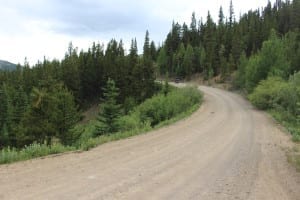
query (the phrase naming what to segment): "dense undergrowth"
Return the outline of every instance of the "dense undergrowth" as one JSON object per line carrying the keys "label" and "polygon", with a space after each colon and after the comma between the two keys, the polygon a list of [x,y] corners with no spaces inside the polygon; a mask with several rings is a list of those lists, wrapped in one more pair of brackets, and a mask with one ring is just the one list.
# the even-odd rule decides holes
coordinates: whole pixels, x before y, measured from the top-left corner
{"label": "dense undergrowth", "polygon": [[271,77],[261,82],[249,96],[250,101],[257,107],[264,110],[268,110],[274,118],[287,128],[287,129],[292,135],[294,141],[299,142],[300,140],[300,106],[299,102],[300,96],[300,73],[297,73],[291,77],[287,82],[281,78],[277,77]]}
{"label": "dense undergrowth", "polygon": [[72,130],[73,134],[77,136],[75,141],[69,146],[65,146],[59,143],[55,143],[51,145],[41,144],[34,143],[34,144],[27,146],[20,150],[13,148],[6,148],[1,150],[0,155],[0,162],[1,164],[30,159],[43,156],[77,150],[88,150],[101,144],[108,142],[117,140],[144,133],[159,127],[170,124],[191,114],[199,107],[202,101],[202,95],[198,89],[189,87],[187,88],[172,88],[168,93],[164,92],[158,94],[147,100],[133,109],[126,115],[124,115],[119,119],[120,131],[112,134],[105,134],[95,137],[95,133],[98,121],[96,120],[92,120],[86,124],[79,124]]}

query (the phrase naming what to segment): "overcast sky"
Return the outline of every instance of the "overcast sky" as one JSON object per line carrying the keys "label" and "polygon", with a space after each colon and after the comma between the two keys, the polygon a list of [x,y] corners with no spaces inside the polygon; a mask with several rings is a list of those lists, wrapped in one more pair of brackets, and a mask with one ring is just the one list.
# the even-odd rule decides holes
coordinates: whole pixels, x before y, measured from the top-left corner
{"label": "overcast sky", "polygon": [[[43,60],[44,55],[45,57],[51,59],[55,58],[62,59],[71,40],[75,47],[86,50],[91,45],[93,41],[106,44],[112,37],[118,40],[122,39],[127,49],[132,38],[136,37],[140,51],[143,44],[145,31],[149,30],[151,40],[155,40],[156,44],[163,42],[171,27],[172,21],[190,24],[191,13],[195,11],[197,19],[202,18],[205,20],[209,9],[215,21],[217,21],[218,11],[221,5],[227,17],[230,0],[119,0],[10,0],[0,0],[0,59],[23,64],[25,56],[31,64],[35,64],[39,60]],[[237,19],[240,14],[252,9],[260,8],[266,5],[269,0],[233,0],[234,9]]]}

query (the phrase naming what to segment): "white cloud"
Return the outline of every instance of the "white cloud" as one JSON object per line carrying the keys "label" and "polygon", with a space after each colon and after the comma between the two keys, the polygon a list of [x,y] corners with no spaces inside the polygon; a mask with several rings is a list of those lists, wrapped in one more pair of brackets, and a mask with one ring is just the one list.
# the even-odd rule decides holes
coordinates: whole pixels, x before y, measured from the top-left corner
{"label": "white cloud", "polygon": [[[229,7],[230,0],[212,0],[208,1],[202,0],[135,0],[128,1],[120,0],[112,0],[108,1],[100,0],[71,0],[67,1],[55,0],[0,0],[0,59],[4,59],[13,62],[22,64],[26,56],[32,65],[45,56],[51,59],[56,58],[61,59],[64,55],[70,41],[81,49],[87,49],[94,41],[102,43],[107,43],[112,37],[118,40],[122,38],[127,48],[132,38],[137,37],[140,50],[144,39],[145,31],[148,29],[150,33],[150,38],[158,42],[162,42],[170,29],[173,20],[182,23],[185,21],[189,25],[192,12],[195,11],[197,19],[203,18],[205,20],[208,9],[216,22],[220,5],[222,5],[225,15],[227,15]],[[233,0],[236,17],[250,9],[254,9],[266,5],[269,0],[257,0],[251,1]]]}

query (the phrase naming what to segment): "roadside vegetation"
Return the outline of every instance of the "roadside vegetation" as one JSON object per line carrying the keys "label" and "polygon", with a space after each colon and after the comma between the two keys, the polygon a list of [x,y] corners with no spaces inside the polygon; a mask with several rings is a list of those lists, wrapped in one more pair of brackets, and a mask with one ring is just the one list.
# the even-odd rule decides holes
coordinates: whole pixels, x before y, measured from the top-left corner
{"label": "roadside vegetation", "polygon": [[300,72],[297,72],[299,67],[299,60],[297,47],[300,43],[298,40],[299,34],[291,32],[282,38],[279,38],[273,29],[269,39],[263,43],[262,48],[259,52],[248,59],[244,56],[242,56],[235,80],[236,87],[244,90],[248,95],[249,100],[259,109],[266,110],[277,120],[287,128],[287,130],[292,134],[294,142],[299,142],[300,140]]}
{"label": "roadside vegetation", "polygon": [[[61,153],[68,151],[84,150],[88,150],[101,144],[108,142],[126,138],[147,132],[156,128],[167,125],[185,117],[188,116],[198,109],[202,100],[202,95],[198,89],[189,87],[185,88],[176,88],[168,86],[167,92],[164,88],[163,90],[126,113],[124,112],[124,108],[119,107],[118,116],[114,116],[114,123],[105,120],[111,119],[110,116],[106,116],[103,111],[99,111],[99,118],[91,121],[86,124],[77,124],[71,131],[75,139],[74,139],[71,145],[63,145],[59,143],[55,143],[50,145],[34,143],[21,149],[7,147],[1,150],[0,157],[0,162],[1,164],[30,159],[47,155]],[[116,91],[116,88],[112,88],[106,92],[111,93]],[[112,87],[114,81],[110,80],[108,83],[109,87]],[[107,105],[107,107],[115,107],[111,105]],[[108,94],[104,96],[110,96]]]}
{"label": "roadside vegetation", "polygon": [[300,98],[300,73],[294,74],[296,75],[291,76],[289,80],[284,80],[278,77],[271,77],[266,80],[262,81],[249,96],[250,101],[258,108],[268,110],[271,115],[278,121],[286,127],[288,131],[292,134],[293,139],[296,143],[300,141],[300,106],[299,102]]}
{"label": "roadside vegetation", "polygon": [[[300,71],[299,73],[300,65],[299,58],[300,54],[300,50],[299,46],[300,42],[299,37],[299,32],[289,32],[283,37],[278,36],[275,30],[272,30],[269,39],[263,43],[261,50],[248,58],[245,55],[241,57],[239,66],[234,81],[236,87],[244,91],[253,105],[255,105],[258,109],[265,110],[271,114],[279,123],[281,123],[292,136],[292,140],[298,144],[300,141]],[[300,169],[300,155],[298,151],[299,150],[288,153],[288,160],[295,165],[298,170]]]}

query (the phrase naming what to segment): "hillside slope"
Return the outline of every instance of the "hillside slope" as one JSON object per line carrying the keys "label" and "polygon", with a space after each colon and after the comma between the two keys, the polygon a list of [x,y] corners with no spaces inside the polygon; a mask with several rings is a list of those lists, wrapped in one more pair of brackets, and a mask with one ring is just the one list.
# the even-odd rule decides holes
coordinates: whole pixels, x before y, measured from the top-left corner
{"label": "hillside slope", "polygon": [[1,60],[0,61],[0,70],[15,70],[16,69],[16,65],[7,61]]}

